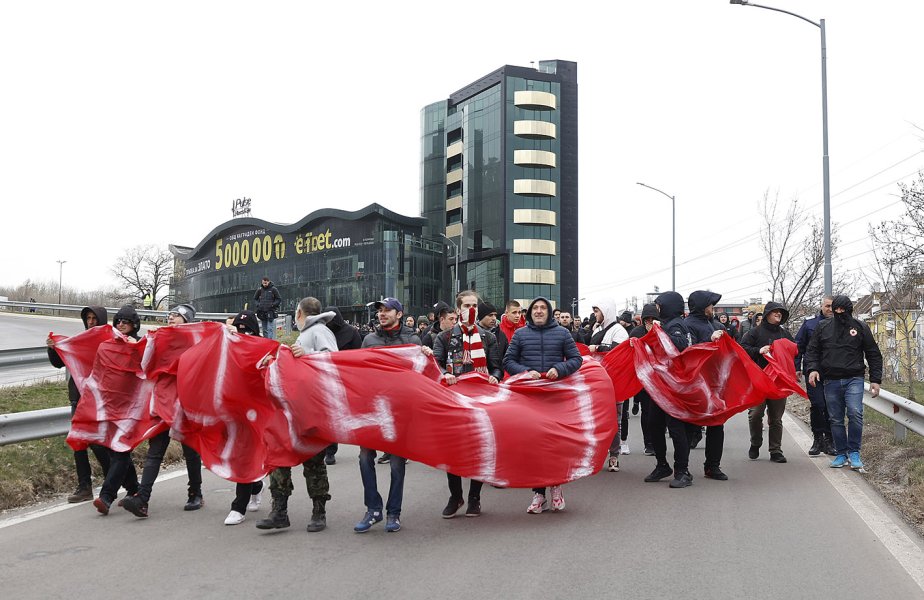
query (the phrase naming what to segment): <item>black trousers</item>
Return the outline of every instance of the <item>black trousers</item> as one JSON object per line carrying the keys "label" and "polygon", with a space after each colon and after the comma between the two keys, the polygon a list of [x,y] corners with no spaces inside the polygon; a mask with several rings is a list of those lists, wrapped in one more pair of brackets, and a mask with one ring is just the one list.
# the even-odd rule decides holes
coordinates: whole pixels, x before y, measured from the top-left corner
{"label": "black trousers", "polygon": [[252,495],[258,494],[262,491],[263,485],[263,480],[252,483],[237,483],[235,490],[235,498],[232,502],[231,506],[231,510],[235,511],[242,514],[246,514],[246,509]]}
{"label": "black trousers", "polygon": [[716,467],[720,466],[724,444],[724,425],[708,426],[706,430],[705,462],[704,467]]}
{"label": "black trousers", "polygon": [[620,418],[621,419],[620,426],[620,438],[622,442],[627,441],[628,433],[630,406],[631,402],[627,400],[622,403],[622,408]]}
{"label": "black trousers", "polygon": [[[447,473],[448,484],[452,498],[459,499],[463,498],[462,478],[459,476],[451,473]],[[476,498],[480,498],[480,493],[484,483],[473,478],[470,483],[468,499]]]}
{"label": "black trousers", "polygon": [[[79,487],[92,487],[92,471],[88,456],[87,450],[74,451],[75,466]],[[104,478],[108,473],[110,462],[110,453],[109,449],[92,443],[89,447],[100,464]],[[71,414],[74,415],[77,406],[77,402],[71,402]]]}
{"label": "black trousers", "polygon": [[[652,446],[653,435],[653,431],[651,427],[651,406],[653,402],[649,394],[643,389],[635,395],[635,400],[639,402],[641,407],[641,423],[644,445],[645,448]],[[663,426],[660,433],[663,439]]]}
{"label": "black trousers", "polygon": [[650,401],[650,432],[652,436],[652,444],[658,464],[668,464],[666,458],[666,440],[663,434],[665,427],[667,428],[674,447],[674,473],[682,473],[688,471],[690,450],[689,443],[689,437],[697,426],[691,425],[673,417],[664,412],[656,402]]}
{"label": "black trousers", "polygon": [[115,499],[120,486],[124,487],[129,495],[135,495],[138,491],[139,486],[136,469],[132,461],[131,452],[114,452],[110,454],[111,459],[109,469],[99,495],[105,501],[111,504]]}
{"label": "black trousers", "polygon": [[810,423],[813,434],[825,434],[830,437],[831,433],[830,422],[825,399],[824,392],[823,382],[819,381],[815,387],[810,386],[806,386],[806,391],[811,405],[810,412]]}
{"label": "black trousers", "polygon": [[[152,491],[153,485],[159,473],[165,454],[170,442],[169,431],[164,431],[149,440],[148,452],[145,459],[138,493],[145,502],[149,502]],[[190,495],[201,495],[202,476],[201,471],[201,458],[194,449],[182,443],[182,447],[188,474],[188,491]]]}

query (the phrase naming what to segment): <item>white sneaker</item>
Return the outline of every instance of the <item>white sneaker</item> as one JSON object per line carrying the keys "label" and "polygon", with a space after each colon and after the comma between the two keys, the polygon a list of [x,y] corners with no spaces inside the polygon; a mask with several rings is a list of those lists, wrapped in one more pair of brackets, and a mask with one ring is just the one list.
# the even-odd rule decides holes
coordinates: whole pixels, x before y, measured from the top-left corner
{"label": "white sneaker", "polygon": [[232,510],[229,514],[224,521],[224,525],[236,525],[242,523],[245,519],[245,515],[236,511]]}
{"label": "white sneaker", "polygon": [[619,459],[618,455],[612,455],[608,457],[607,464],[607,471],[612,472],[617,472],[620,470],[619,463]]}
{"label": "white sneaker", "polygon": [[630,450],[629,446],[627,442],[622,442],[620,445],[620,454],[628,455],[631,453]]}
{"label": "white sneaker", "polygon": [[255,494],[250,496],[251,498],[246,508],[247,512],[253,512],[258,510],[261,504],[261,494]]}
{"label": "white sneaker", "polygon": [[562,491],[561,486],[551,486],[552,506],[552,511],[554,512],[563,511],[566,506]]}
{"label": "white sneaker", "polygon": [[539,493],[535,493],[532,502],[528,507],[527,512],[531,514],[538,514],[547,510],[547,505],[546,500],[544,495]]}

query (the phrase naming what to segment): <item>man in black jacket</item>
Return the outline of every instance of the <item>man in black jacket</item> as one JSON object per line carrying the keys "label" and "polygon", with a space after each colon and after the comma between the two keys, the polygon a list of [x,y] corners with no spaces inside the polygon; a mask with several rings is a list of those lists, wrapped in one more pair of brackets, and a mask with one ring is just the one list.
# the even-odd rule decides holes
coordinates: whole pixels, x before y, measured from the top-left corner
{"label": "man in black jacket", "polygon": [[495,335],[498,346],[498,353],[502,360],[508,345],[508,340],[501,330],[498,321],[498,313],[496,308],[493,304],[486,302],[480,302],[478,305],[478,322],[481,327]]}
{"label": "man in black jacket", "polygon": [[[479,304],[477,293],[469,289],[458,294],[456,302],[459,322],[449,330],[440,333],[434,340],[433,357],[443,371],[443,382],[450,386],[455,385],[459,375],[471,372],[479,372],[488,377],[489,383],[496,385],[503,376],[501,357],[495,335],[483,328],[477,322],[477,308]],[[451,497],[442,512],[442,518],[453,518],[464,503],[461,476],[446,472]],[[471,479],[465,517],[476,517],[481,514],[480,497],[483,482]]]}
{"label": "man in black jacket", "polygon": [[[75,492],[68,497],[68,503],[75,503],[93,500],[92,483],[92,473],[87,451],[88,450],[73,451],[78,482]],[[99,306],[90,306],[82,308],[81,318],[86,329],[106,324],[108,318],[106,309]],[[110,462],[110,453],[107,448],[91,443],[90,448],[100,465],[104,476],[108,473]],[[68,372],[67,377],[69,399],[71,406],[71,416],[75,413],[80,397],[80,393],[73,379]],[[63,362],[55,349],[55,341],[50,336],[46,340],[48,359],[55,368],[61,368],[65,366]]]}
{"label": "man in black jacket", "polygon": [[[823,384],[805,387],[811,405],[810,414],[810,423],[813,434],[813,443],[808,452],[809,456],[818,457],[822,452],[832,456],[836,455],[830,428],[830,421],[825,400]],[[809,373],[803,367],[804,363],[803,358],[809,342],[813,335],[819,323],[833,315],[832,303],[834,297],[829,295],[822,299],[820,310],[816,316],[805,320],[795,336],[798,352],[795,359],[796,374],[804,375],[807,381]]]}
{"label": "man in black jacket", "polygon": [[[764,413],[768,414],[769,432],[769,449],[771,462],[780,463],[788,462],[781,449],[783,427],[782,418],[785,411],[786,397],[778,399],[768,398],[762,403],[749,409],[748,414],[750,437],[749,459],[757,460],[762,442],[762,429]],[[772,342],[781,339],[793,340],[791,334],[781,326],[789,319],[789,311],[779,303],[770,300],[764,308],[764,318],[760,325],[749,330],[742,338],[740,343],[742,347],[760,368],[766,367],[768,363],[765,357],[771,350],[770,346]]]}
{"label": "man in black jacket", "polygon": [[[690,333],[690,344],[697,344],[716,340],[725,333],[723,328],[718,328],[718,321],[714,321],[714,306],[721,299],[721,295],[710,291],[699,290],[692,293],[688,299],[690,313],[684,322]],[[724,443],[724,425],[706,427],[706,441],[704,471],[704,477],[722,481],[729,479],[720,467]],[[691,448],[695,448],[702,436],[701,429],[694,432],[694,437],[691,441]]]}
{"label": "man in black jacket", "polygon": [[[645,478],[645,482],[658,482],[673,474],[673,479],[670,483],[670,488],[684,488],[692,485],[692,477],[688,468],[690,448],[689,437],[697,427],[670,416],[655,402],[651,402],[650,430],[653,434],[652,441],[657,462],[655,469]],[[681,351],[690,344],[690,334],[684,322],[684,302],[679,293],[672,291],[660,293],[655,302],[664,332],[668,335],[676,348]],[[666,442],[663,433],[666,426],[673,443],[674,455],[674,465],[672,469],[666,460]]]}
{"label": "man in black jacket", "polygon": [[275,339],[275,320],[277,316],[277,312],[281,304],[281,298],[277,289],[267,275],[261,279],[261,285],[256,291],[254,295],[255,307],[255,311],[263,329],[263,336],[268,339]]}
{"label": "man in black jacket", "polygon": [[[830,466],[838,469],[849,463],[851,468],[858,470],[864,468],[860,456],[863,422],[863,381],[866,370],[864,359],[869,366],[870,392],[874,398],[879,395],[883,363],[882,355],[867,324],[852,316],[853,305],[848,296],[838,295],[832,301],[833,317],[819,323],[808,345],[804,358],[805,370],[809,372],[809,386],[816,386],[820,380],[824,380],[825,399],[831,423],[831,431],[837,454]],[[845,412],[850,427],[844,426]]]}

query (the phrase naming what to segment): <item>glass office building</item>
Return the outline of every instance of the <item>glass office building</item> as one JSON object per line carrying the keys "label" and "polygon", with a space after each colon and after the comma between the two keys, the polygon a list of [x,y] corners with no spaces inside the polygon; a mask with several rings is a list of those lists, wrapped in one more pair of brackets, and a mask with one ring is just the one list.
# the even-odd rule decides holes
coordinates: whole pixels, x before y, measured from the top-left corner
{"label": "glass office building", "polygon": [[290,225],[277,224],[250,217],[233,219],[217,227],[194,248],[170,245],[175,260],[172,286],[177,302],[189,302],[201,312],[235,312],[253,305],[253,296],[263,276],[269,276],[279,291],[283,302],[280,311],[293,313],[299,300],[306,296],[315,296],[326,306],[338,306],[345,319],[364,323],[371,314],[366,303],[386,297],[396,297],[405,305],[406,314],[423,315],[440,297],[445,252],[442,243],[424,237],[425,218],[401,216],[377,204],[372,204],[355,212],[333,209],[321,209]]}
{"label": "glass office building", "polygon": [[[507,299],[517,299],[524,303],[537,296],[545,296],[561,307],[572,306],[578,291],[578,240],[577,64],[572,61],[540,61],[537,69],[506,65],[421,111],[421,213],[435,237],[445,236],[448,250],[444,265],[443,297],[450,297],[456,278],[460,289],[473,288],[500,308]],[[456,248],[459,254],[456,274]]]}

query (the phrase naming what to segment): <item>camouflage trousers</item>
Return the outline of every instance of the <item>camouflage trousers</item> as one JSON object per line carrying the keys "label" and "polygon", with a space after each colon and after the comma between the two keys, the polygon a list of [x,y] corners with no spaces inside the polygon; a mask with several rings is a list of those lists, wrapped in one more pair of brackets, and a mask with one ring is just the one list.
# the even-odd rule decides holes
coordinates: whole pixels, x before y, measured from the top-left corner
{"label": "camouflage trousers", "polygon": [[[325,501],[330,500],[329,483],[326,466],[324,462],[325,453],[323,451],[303,463],[303,472],[306,482],[307,491],[311,499]],[[270,490],[272,495],[281,495],[287,497],[291,495],[294,488],[292,480],[292,467],[280,467],[271,472],[270,479]]]}

